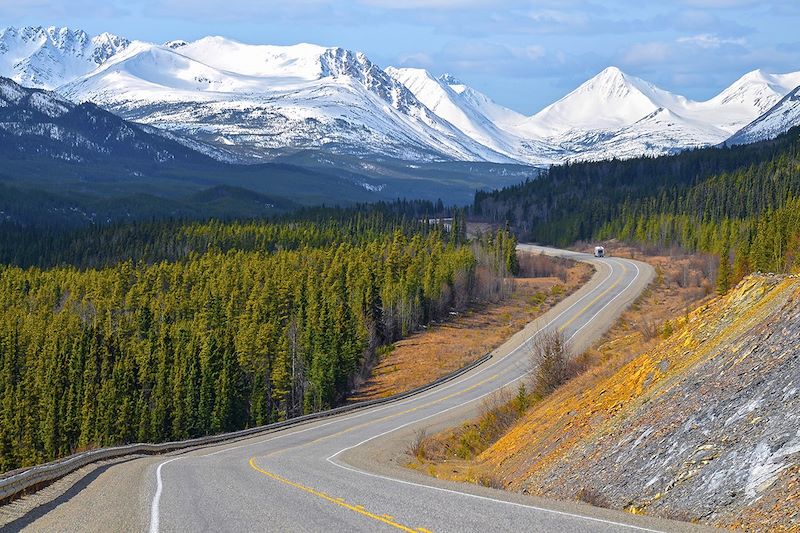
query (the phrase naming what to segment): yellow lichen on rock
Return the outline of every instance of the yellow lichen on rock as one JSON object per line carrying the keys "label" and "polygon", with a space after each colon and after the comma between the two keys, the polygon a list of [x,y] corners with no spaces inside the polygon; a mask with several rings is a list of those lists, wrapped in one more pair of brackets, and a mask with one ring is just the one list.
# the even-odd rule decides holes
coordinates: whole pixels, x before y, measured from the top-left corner
{"label": "yellow lichen on rock", "polygon": [[[791,436],[771,432],[761,420],[786,413],[758,413],[758,409],[786,409],[787,403],[779,401],[777,385],[761,381],[789,379],[779,371],[780,358],[798,364],[782,346],[793,346],[792,334],[800,336],[800,323],[794,324],[796,330],[784,331],[785,339],[773,339],[771,332],[785,319],[800,317],[800,281],[794,277],[750,276],[727,294],[689,313],[683,325],[653,348],[600,381],[591,371],[574,379],[530,409],[519,423],[478,457],[468,478],[479,479],[490,474],[506,481],[511,489],[539,495],[572,498],[586,484],[609,500],[611,505],[635,512],[648,512],[685,519],[701,519],[729,526],[734,522],[729,514],[699,509],[683,510],[681,505],[692,499],[688,489],[700,484],[717,499],[747,507],[752,497],[742,495],[746,488],[737,486],[725,493],[737,466],[731,466],[733,448],[753,470],[749,475],[745,467],[735,475],[755,477],[746,490],[765,494],[775,482],[770,476],[759,486],[759,461],[786,461],[775,449],[791,451]],[[634,479],[627,479],[628,471],[641,477],[641,486],[633,490]],[[779,343],[768,349],[760,337]],[[643,472],[652,472],[652,478],[645,481]]]}

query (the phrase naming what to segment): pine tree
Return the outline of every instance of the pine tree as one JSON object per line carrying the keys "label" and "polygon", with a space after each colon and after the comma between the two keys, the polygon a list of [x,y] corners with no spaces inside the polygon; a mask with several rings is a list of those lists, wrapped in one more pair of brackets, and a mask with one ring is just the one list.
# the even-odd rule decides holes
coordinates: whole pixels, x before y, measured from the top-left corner
{"label": "pine tree", "polygon": [[720,253],[720,263],[716,285],[717,293],[723,295],[727,293],[730,287],[731,270],[730,265],[730,247],[729,240],[726,238]]}

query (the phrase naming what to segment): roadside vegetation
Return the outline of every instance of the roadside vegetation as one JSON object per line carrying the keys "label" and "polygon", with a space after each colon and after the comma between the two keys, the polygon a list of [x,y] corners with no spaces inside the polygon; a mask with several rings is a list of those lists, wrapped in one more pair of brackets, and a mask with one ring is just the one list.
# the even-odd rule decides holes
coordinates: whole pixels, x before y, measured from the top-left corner
{"label": "roadside vegetation", "polygon": [[601,506],[752,531],[793,531],[799,526],[796,503],[800,497],[797,472],[796,431],[798,417],[796,389],[798,324],[800,285],[794,276],[751,275],[723,297],[713,297],[693,310],[669,336],[662,335],[641,353],[632,338],[611,339],[600,348],[609,360],[572,379],[526,412],[508,431],[467,464],[452,461],[423,469],[437,474],[535,495],[575,500]]}
{"label": "roadside vegetation", "polygon": [[497,348],[512,335],[583,285],[591,276],[593,269],[588,264],[537,254],[518,252],[519,275],[505,279],[504,284],[507,295],[497,291],[493,299],[473,302],[465,311],[452,314],[442,321],[435,321],[416,332],[377,351],[376,362],[366,380],[358,384],[348,401],[356,401],[384,397],[417,387],[464,366]]}
{"label": "roadside vegetation", "polygon": [[529,379],[486,400],[476,418],[440,434],[418,433],[408,465],[432,476],[530,494],[584,502],[593,505],[753,531],[796,531],[798,521],[796,502],[800,500],[794,433],[797,424],[796,373],[800,284],[795,276],[751,275],[723,296],[718,295],[714,277],[720,266],[713,255],[685,254],[674,248],[673,255],[648,255],[653,249],[632,248],[613,241],[606,243],[616,256],[630,256],[652,263],[657,271],[656,279],[599,343],[580,355],[567,352],[557,334],[544,335],[532,350],[532,370]]}

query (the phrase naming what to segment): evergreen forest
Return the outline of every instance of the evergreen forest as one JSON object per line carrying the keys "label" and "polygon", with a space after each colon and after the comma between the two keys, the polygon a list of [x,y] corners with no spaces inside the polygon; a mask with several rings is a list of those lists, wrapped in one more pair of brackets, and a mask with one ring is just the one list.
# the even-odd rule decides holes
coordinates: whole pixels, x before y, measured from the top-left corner
{"label": "evergreen forest", "polygon": [[417,208],[396,204],[365,210],[318,209],[281,220],[236,222],[193,222],[165,221],[98,227],[60,233],[55,230],[24,235],[24,229],[4,228],[4,263],[0,268],[0,471],[39,463],[86,449],[132,442],[154,442],[187,438],[257,426],[341,404],[358,378],[368,373],[378,348],[473,302],[497,297],[509,272],[516,270],[515,239],[505,228],[468,243],[463,215],[458,211],[451,225],[408,215]]}

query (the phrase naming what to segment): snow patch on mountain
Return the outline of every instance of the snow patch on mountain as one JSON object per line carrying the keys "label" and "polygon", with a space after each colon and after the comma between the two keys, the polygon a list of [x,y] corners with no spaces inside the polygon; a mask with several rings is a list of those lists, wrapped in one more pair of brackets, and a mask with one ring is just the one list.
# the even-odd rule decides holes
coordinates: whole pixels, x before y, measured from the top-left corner
{"label": "snow patch on mountain", "polygon": [[[695,101],[672,93],[614,67],[607,68],[530,118],[503,106],[450,74],[437,77],[422,68],[380,68],[361,52],[304,43],[291,46],[253,45],[211,35],[195,41],[173,40],[160,45],[129,40],[106,33],[95,36],[66,28],[25,27],[0,29],[0,74],[32,87],[55,89],[75,102],[91,100],[128,119],[170,130],[186,142],[187,137],[223,158],[264,159],[310,149],[358,156],[428,161],[464,160],[545,165],[567,161],[666,154],[688,148],[719,144],[766,113],[800,83],[800,73],[769,74],[759,70],[748,73],[708,101]],[[737,137],[751,139],[770,136],[795,120],[786,108]]]}
{"label": "snow patch on mountain", "polygon": [[385,72],[405,86],[429,109],[470,137],[482,144],[511,157],[519,157],[519,147],[520,139],[499,128],[493,119],[485,114],[483,109],[464,97],[466,87],[462,86],[462,91],[458,92],[450,85],[436,78],[424,69],[388,67]]}
{"label": "snow patch on mountain", "polygon": [[798,86],[760,117],[743,128],[725,142],[729,145],[745,144],[774,138],[794,127],[800,125],[800,86]]}
{"label": "snow patch on mountain", "polygon": [[21,84],[38,88],[53,89],[93,70],[113,56],[129,46],[131,41],[109,33],[91,36],[82,30],[73,30],[68,28],[28,26],[30,27],[0,29],[0,76],[8,77]]}
{"label": "snow patch on mountain", "polygon": [[437,115],[445,120],[474,140],[514,160],[536,165],[547,165],[560,162],[564,151],[534,136],[520,135],[516,129],[518,124],[526,120],[525,116],[502,106],[493,101],[488,97],[466,85],[451,75],[445,75],[437,78],[424,69],[387,67],[386,72],[409,89],[417,98]]}

